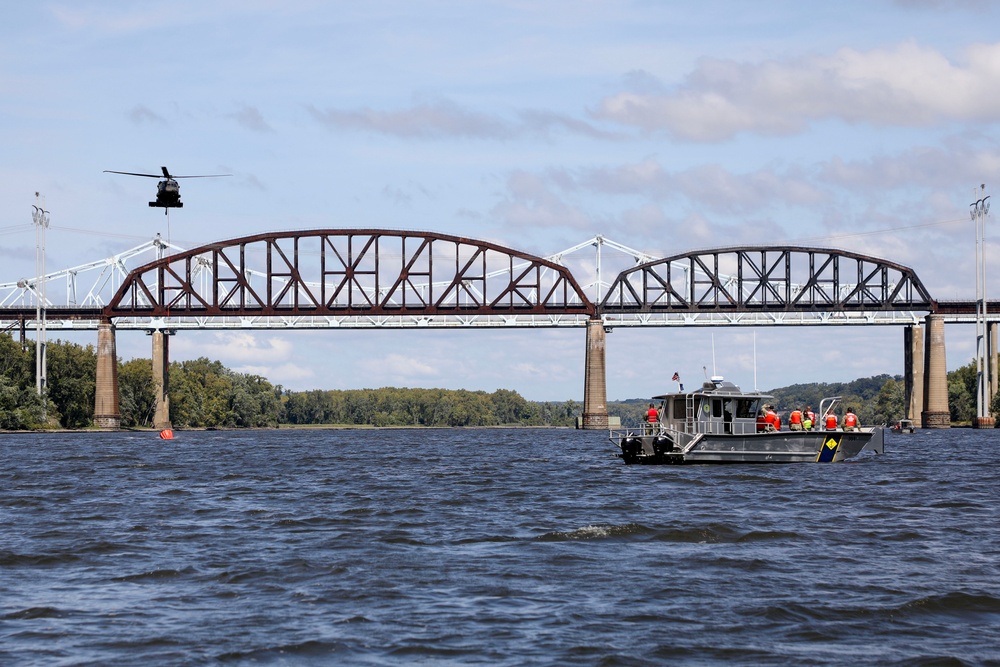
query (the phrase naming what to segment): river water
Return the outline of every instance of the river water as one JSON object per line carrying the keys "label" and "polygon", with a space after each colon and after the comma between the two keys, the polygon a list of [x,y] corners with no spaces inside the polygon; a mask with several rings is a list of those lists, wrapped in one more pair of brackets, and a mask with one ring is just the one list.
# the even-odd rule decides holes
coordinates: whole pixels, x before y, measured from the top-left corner
{"label": "river water", "polygon": [[422,430],[181,432],[169,443],[149,433],[0,434],[0,665],[346,664],[631,665],[657,664],[1000,664],[1000,431],[954,430],[887,436],[886,454],[843,464],[813,465],[651,467],[622,465],[603,433],[562,430]]}

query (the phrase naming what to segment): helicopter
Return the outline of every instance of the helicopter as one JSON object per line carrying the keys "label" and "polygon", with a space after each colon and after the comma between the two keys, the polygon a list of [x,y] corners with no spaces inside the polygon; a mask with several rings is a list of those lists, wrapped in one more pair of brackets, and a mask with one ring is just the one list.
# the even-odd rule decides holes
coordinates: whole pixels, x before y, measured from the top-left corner
{"label": "helicopter", "polygon": [[156,200],[148,203],[149,207],[160,207],[165,209],[165,215],[168,208],[180,208],[184,206],[180,199],[179,185],[176,179],[186,178],[224,177],[232,174],[197,175],[185,176],[171,175],[165,166],[161,166],[162,175],[108,170],[104,170],[104,173],[109,173],[157,178],[161,178],[157,186]]}

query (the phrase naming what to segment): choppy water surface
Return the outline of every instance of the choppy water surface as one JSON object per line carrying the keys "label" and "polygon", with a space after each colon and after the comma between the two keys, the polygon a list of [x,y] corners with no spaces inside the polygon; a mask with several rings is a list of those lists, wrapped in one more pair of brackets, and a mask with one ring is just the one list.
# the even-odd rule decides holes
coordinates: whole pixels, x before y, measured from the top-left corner
{"label": "choppy water surface", "polygon": [[363,431],[181,432],[169,443],[148,434],[0,434],[0,663],[7,664],[561,664],[1000,664],[1000,433],[959,430],[887,436],[887,455],[832,465],[645,467],[622,465],[602,433],[548,430],[393,430]]}

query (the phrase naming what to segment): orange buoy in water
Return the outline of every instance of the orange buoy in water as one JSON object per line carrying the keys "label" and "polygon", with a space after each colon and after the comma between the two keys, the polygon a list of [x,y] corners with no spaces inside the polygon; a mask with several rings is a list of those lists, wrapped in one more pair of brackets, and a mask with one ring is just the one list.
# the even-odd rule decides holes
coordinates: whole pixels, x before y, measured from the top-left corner
{"label": "orange buoy in water", "polygon": [[173,439],[173,431],[170,429],[165,429],[159,432],[159,436],[161,439],[168,440]]}

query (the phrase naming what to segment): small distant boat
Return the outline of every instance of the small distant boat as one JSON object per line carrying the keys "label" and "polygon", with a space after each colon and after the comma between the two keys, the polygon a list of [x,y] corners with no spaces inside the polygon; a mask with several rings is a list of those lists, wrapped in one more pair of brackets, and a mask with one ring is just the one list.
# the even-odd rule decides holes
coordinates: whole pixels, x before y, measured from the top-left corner
{"label": "small distant boat", "polygon": [[891,427],[891,431],[895,433],[904,433],[913,434],[915,431],[915,427],[911,419],[901,419],[896,424]]}
{"label": "small distant boat", "polygon": [[[611,430],[610,439],[621,449],[618,455],[627,464],[761,463],[838,462],[855,457],[865,449],[881,454],[885,451],[883,426],[843,430],[766,430],[758,420],[764,405],[771,403],[774,397],[766,394],[741,391],[738,386],[715,376],[698,390],[685,393],[674,393],[653,397],[660,402],[659,422],[643,424],[639,429]],[[841,398],[830,397],[821,402],[818,414],[825,415]]]}

